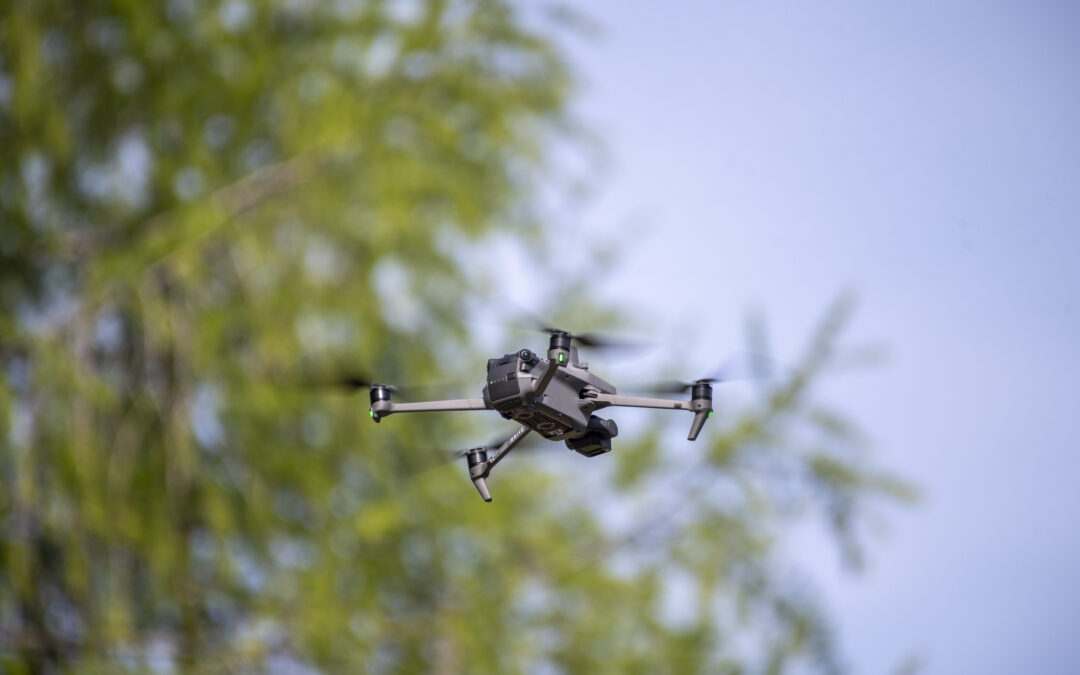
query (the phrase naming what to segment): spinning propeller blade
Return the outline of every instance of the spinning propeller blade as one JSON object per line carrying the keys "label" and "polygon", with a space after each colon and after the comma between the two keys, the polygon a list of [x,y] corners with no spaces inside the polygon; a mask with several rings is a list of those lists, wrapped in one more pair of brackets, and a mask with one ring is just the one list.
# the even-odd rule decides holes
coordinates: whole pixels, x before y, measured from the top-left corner
{"label": "spinning propeller blade", "polygon": [[[442,458],[444,462],[449,462],[459,459],[476,450],[482,450],[486,452],[492,452],[499,449],[503,444],[511,438],[513,433],[505,436],[494,439],[490,442],[484,445],[456,450],[449,450],[441,449],[436,451],[436,454]],[[514,455],[523,451],[527,452],[541,448],[548,448],[549,444],[541,444],[535,441],[534,437],[529,436],[522,440],[515,446]]]}
{"label": "spinning propeller blade", "polygon": [[462,391],[468,387],[460,383],[442,383],[426,385],[392,385],[375,379],[364,373],[344,371],[345,372],[321,376],[306,376],[293,380],[296,386],[313,389],[332,390],[352,393],[375,386],[381,386],[393,393],[407,398],[428,397],[433,397],[437,398],[452,391]]}
{"label": "spinning propeller blade", "polygon": [[586,333],[576,333],[548,326],[539,326],[536,330],[540,332],[544,332],[552,335],[561,333],[567,335],[579,345],[599,349],[639,349],[649,346],[646,342],[590,332]]}
{"label": "spinning propeller blade", "polygon": [[511,438],[511,434],[503,437],[497,438],[485,445],[473,447],[452,452],[451,459],[457,459],[466,456],[468,453],[476,450],[491,451],[496,450]]}
{"label": "spinning propeller blade", "polygon": [[596,349],[625,349],[630,350],[647,348],[653,345],[647,341],[631,339],[592,332],[577,333],[556,327],[552,322],[538,317],[511,300],[512,313],[517,314],[519,318],[510,322],[504,327],[527,331],[546,333],[550,335],[561,334],[567,335],[579,345]]}
{"label": "spinning propeller blade", "polygon": [[359,375],[353,374],[347,374],[327,381],[321,384],[352,391],[367,388],[376,385],[380,385],[385,387],[392,392],[397,392],[399,387],[379,383]]}
{"label": "spinning propeller blade", "polygon": [[642,388],[633,388],[633,390],[660,395],[669,394],[680,394],[689,391],[695,384],[702,383],[715,384],[735,381],[758,380],[770,377],[775,369],[772,359],[763,354],[753,352],[739,351],[730,356],[724,365],[714,371],[709,375],[691,382],[676,380],[663,381],[646,385]]}
{"label": "spinning propeller blade", "polygon": [[472,451],[479,450],[490,452],[498,449],[510,436],[504,436],[493,440],[485,445],[461,449],[433,448],[418,448],[414,447],[410,449],[402,447],[392,454],[400,458],[407,458],[405,473],[413,478],[430,471],[436,470],[462,458]]}

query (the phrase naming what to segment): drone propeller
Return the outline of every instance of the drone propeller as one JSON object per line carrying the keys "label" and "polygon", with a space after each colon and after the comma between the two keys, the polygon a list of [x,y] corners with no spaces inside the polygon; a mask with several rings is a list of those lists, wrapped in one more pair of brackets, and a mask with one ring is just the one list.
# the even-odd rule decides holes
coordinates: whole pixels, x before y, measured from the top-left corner
{"label": "drone propeller", "polygon": [[395,393],[399,391],[399,387],[394,385],[382,384],[365,377],[355,374],[346,374],[316,384],[353,391],[372,387],[373,386],[381,386]]}
{"label": "drone propeller", "polygon": [[575,333],[561,329],[548,326],[538,326],[535,330],[553,335],[564,335],[575,341],[582,346],[600,349],[634,349],[646,346],[644,342],[595,333]]}
{"label": "drone propeller", "polygon": [[396,452],[386,454],[396,457],[403,463],[399,464],[399,468],[406,478],[413,479],[425,473],[439,469],[464,457],[473,452],[479,451],[492,452],[498,449],[510,436],[504,436],[493,440],[485,445],[463,449],[449,449],[445,448],[425,449],[420,448],[421,452],[415,452],[415,447],[410,450],[401,448]]}
{"label": "drone propeller", "polygon": [[[433,471],[462,459],[473,453],[492,453],[498,450],[513,435],[509,435],[497,438],[484,445],[461,449],[452,450],[441,448],[426,452],[429,459],[420,461],[418,465],[414,466],[406,471],[414,477]],[[530,443],[527,439],[514,448],[519,452],[523,450],[528,452],[541,447],[538,443]]]}
{"label": "drone propeller", "polygon": [[688,391],[697,384],[715,384],[736,381],[758,380],[769,377],[773,369],[771,359],[763,354],[751,352],[737,352],[722,366],[709,375],[691,382],[687,382],[679,380],[669,380],[651,384],[641,389],[642,393],[665,394],[680,394]]}
{"label": "drone propeller", "polygon": [[497,450],[507,441],[511,438],[511,434],[493,440],[485,445],[447,452],[450,456],[448,460],[459,459],[469,454],[470,452],[481,451],[487,452]]}
{"label": "drone propeller", "polygon": [[[484,445],[464,449],[452,450],[441,449],[436,451],[440,463],[448,463],[462,458],[473,452],[480,451],[491,453],[497,450],[514,435],[512,434],[497,438]],[[536,442],[532,437],[526,437],[515,446],[514,454],[527,453],[538,450],[542,448],[546,449],[553,446]]]}
{"label": "drone propeller", "polygon": [[575,341],[578,345],[596,349],[641,349],[651,346],[649,342],[590,332],[576,333],[557,327],[550,321],[540,318],[514,301],[509,301],[512,313],[517,315],[517,319],[503,326],[509,328],[533,332],[547,333],[552,336],[558,335],[565,336]]}
{"label": "drone propeller", "polygon": [[406,397],[423,397],[440,394],[453,390],[460,390],[467,386],[460,383],[443,383],[423,385],[408,384],[402,385],[393,385],[378,381],[366,374],[346,371],[339,374],[303,377],[299,381],[299,385],[306,388],[341,391],[347,393],[352,393],[374,387],[384,388],[391,393],[402,395]]}
{"label": "drone propeller", "polygon": [[[697,382],[686,382],[678,380],[671,380],[656,383],[642,387],[641,391],[645,393],[661,395],[674,394],[680,394],[689,390]],[[699,382],[706,383],[713,383],[717,381],[715,378],[704,378]]]}

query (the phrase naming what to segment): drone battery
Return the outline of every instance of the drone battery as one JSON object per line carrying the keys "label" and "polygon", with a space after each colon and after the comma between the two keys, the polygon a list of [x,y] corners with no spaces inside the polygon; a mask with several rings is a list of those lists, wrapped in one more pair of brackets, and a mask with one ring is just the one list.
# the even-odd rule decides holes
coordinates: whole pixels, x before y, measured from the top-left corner
{"label": "drone battery", "polygon": [[484,390],[484,397],[502,414],[524,406],[524,397],[531,391],[534,380],[528,374],[532,367],[532,363],[521,358],[520,353],[506,355],[499,359],[492,359],[488,361],[488,384]]}
{"label": "drone battery", "polygon": [[517,401],[514,407],[520,407],[523,403],[522,397],[524,393],[524,389],[530,381],[527,377],[519,379],[512,376],[508,379],[496,380],[495,381],[489,380],[489,384],[487,389],[488,395],[495,407],[501,411],[504,403]]}

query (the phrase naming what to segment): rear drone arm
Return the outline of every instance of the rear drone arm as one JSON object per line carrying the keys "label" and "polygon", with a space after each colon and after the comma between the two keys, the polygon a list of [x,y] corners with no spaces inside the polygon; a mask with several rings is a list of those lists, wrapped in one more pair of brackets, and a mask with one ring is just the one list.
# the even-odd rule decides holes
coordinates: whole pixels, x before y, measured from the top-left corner
{"label": "rear drone arm", "polygon": [[511,450],[532,430],[528,427],[522,426],[505,441],[488,457],[487,452],[481,448],[469,451],[466,456],[468,464],[470,477],[484,501],[490,502],[492,498],[486,484],[486,479],[497,464],[508,455]]}
{"label": "rear drone arm", "polygon": [[597,408],[612,406],[663,409],[688,410],[695,413],[687,440],[692,441],[696,439],[705,422],[712,412],[711,386],[706,385],[695,385],[692,399],[688,401],[657,398],[624,396],[615,394],[597,393],[593,398],[598,403]]}

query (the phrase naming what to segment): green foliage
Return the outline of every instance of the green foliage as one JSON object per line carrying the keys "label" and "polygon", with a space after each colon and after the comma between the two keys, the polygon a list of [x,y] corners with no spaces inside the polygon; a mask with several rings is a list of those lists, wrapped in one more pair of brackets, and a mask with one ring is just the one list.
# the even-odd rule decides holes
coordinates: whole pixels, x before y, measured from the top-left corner
{"label": "green foliage", "polygon": [[[832,668],[836,659],[825,623],[805,593],[789,588],[772,565],[782,520],[808,505],[820,506],[852,557],[857,551],[856,514],[869,496],[902,494],[904,487],[850,456],[852,429],[808,400],[808,384],[824,368],[840,319],[828,324],[803,368],[727,429],[714,420],[707,450],[688,474],[665,474],[662,430],[614,453],[616,477],[604,494],[576,497],[553,475],[524,460],[500,467],[495,505],[483,505],[458,470],[433,464],[429,450],[478,430],[457,415],[371,425],[364,398],[321,393],[306,385],[345,366],[397,383],[460,375],[484,357],[472,352],[463,320],[468,300],[482,295],[462,269],[461,247],[496,230],[543,245],[535,215],[536,187],[552,144],[566,140],[565,106],[573,81],[548,36],[501,0],[415,2],[187,0],[159,2],[16,0],[5,7],[0,29],[0,569],[0,665],[10,672],[138,672],[168,666],[210,672],[311,667],[330,672],[520,672],[548,666],[558,672],[778,671],[792,661]],[[668,500],[622,530],[600,523],[598,502],[636,506],[652,493]],[[675,587],[692,590],[693,612],[674,620],[661,611]]]}

